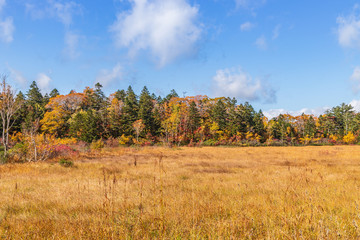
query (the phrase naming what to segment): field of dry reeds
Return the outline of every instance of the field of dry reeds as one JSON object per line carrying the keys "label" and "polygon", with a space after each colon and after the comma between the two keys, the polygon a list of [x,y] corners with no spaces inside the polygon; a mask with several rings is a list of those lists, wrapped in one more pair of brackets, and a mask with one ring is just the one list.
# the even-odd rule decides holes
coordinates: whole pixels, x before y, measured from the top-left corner
{"label": "field of dry reeds", "polygon": [[75,159],[73,167],[65,167],[56,162],[47,162],[20,164],[8,164],[0,166],[0,239],[280,239],[360,239],[360,146],[326,146],[324,147],[288,147],[242,148],[211,147],[195,148],[122,148],[107,150]]}

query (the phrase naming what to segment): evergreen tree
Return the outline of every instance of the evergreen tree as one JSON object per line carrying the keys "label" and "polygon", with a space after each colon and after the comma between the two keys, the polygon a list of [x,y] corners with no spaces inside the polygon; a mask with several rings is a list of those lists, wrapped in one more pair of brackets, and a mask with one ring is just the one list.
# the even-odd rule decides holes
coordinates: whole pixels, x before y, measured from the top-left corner
{"label": "evergreen tree", "polygon": [[50,97],[47,93],[46,93],[43,98],[43,106],[45,106],[49,103]]}
{"label": "evergreen tree", "polygon": [[307,136],[314,137],[316,133],[316,124],[314,119],[311,115],[305,122],[304,131],[304,135]]}
{"label": "evergreen tree", "polygon": [[27,99],[26,103],[27,113],[26,119],[24,123],[24,129],[28,129],[33,125],[34,121],[42,119],[44,115],[45,111],[45,105],[44,99],[35,81],[33,81],[27,93]]}
{"label": "evergreen tree", "polygon": [[132,86],[129,86],[126,95],[124,105],[122,109],[121,124],[122,128],[122,132],[126,135],[133,135],[134,132],[132,124],[138,119],[138,114],[139,108],[138,104],[137,97],[131,87]]}
{"label": "evergreen tree", "polygon": [[263,119],[264,119],[264,116],[261,110],[259,112],[254,114],[253,122],[254,124],[253,128],[255,133],[259,136],[261,137],[261,141],[265,141],[265,134],[266,132]]}
{"label": "evergreen tree", "polygon": [[25,122],[28,112],[26,106],[26,101],[25,96],[20,90],[16,97],[16,101],[19,103],[21,103],[21,106],[15,114],[15,121],[13,127],[13,131],[16,132],[21,132],[22,128],[22,124]]}
{"label": "evergreen tree", "polygon": [[199,113],[198,109],[195,102],[193,101],[192,100],[189,106],[189,115],[188,124],[188,128],[190,132],[190,136],[194,141],[194,132],[200,127],[200,123],[201,117]]}
{"label": "evergreen tree", "polygon": [[82,141],[88,142],[89,143],[101,137],[102,130],[99,124],[100,119],[96,111],[91,109],[86,111],[81,110],[80,112],[76,113],[69,119],[69,123],[70,127],[69,128],[70,136],[74,137]]}
{"label": "evergreen tree", "polygon": [[153,107],[154,109],[153,101],[148,90],[146,86],[145,85],[141,93],[139,101],[139,119],[143,119],[142,120],[145,126],[144,131],[146,133],[151,133],[152,135],[156,132],[154,124]]}
{"label": "evergreen tree", "polygon": [[57,89],[55,87],[50,93],[49,95],[51,99],[52,98],[53,98],[59,95],[60,95]]}
{"label": "evergreen tree", "polygon": [[115,99],[116,97],[117,99],[123,101],[121,102],[125,102],[126,94],[127,93],[123,90],[120,90],[116,91],[115,95]]}
{"label": "evergreen tree", "polygon": [[175,90],[173,88],[170,93],[162,100],[162,103],[167,102],[168,102],[173,98],[177,97],[178,98],[179,96]]}
{"label": "evergreen tree", "polygon": [[30,86],[30,88],[27,93],[27,100],[28,104],[32,105],[33,106],[37,104],[40,104],[40,106],[43,102],[43,97],[41,93],[39,88],[38,87],[36,82],[34,80]]}
{"label": "evergreen tree", "polygon": [[213,122],[217,123],[219,127],[219,130],[223,131],[226,129],[228,121],[228,115],[225,104],[224,103],[222,100],[218,100],[214,106],[213,107],[211,112],[211,116],[210,116]]}

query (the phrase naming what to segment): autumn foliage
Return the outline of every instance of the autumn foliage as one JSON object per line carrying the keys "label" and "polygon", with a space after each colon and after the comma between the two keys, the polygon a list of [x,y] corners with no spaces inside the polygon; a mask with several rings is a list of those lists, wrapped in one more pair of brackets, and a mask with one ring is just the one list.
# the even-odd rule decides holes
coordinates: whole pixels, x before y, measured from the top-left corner
{"label": "autumn foliage", "polygon": [[99,141],[110,146],[127,145],[136,145],[147,146],[156,144],[170,146],[214,146],[223,145],[246,146],[324,145],[343,144],[354,144],[358,142],[360,130],[360,114],[355,112],[350,105],[343,104],[329,110],[321,116],[306,115],[294,116],[287,114],[282,114],[272,119],[267,119],[261,111],[257,111],[248,103],[239,103],[234,99],[222,97],[218,98],[211,98],[203,95],[181,97],[173,90],[167,96],[162,97],[151,94],[145,86],[138,97],[130,86],[127,90],[120,90],[106,97],[100,84],[96,84],[94,89],[88,87],[82,92],[71,91],[68,95],[60,95],[55,88],[49,95],[42,95],[34,81],[26,95],[19,93],[16,99],[23,106],[13,115],[14,125],[9,132],[12,137],[9,146],[15,149],[9,152],[26,161],[41,160],[53,155],[62,145],[58,142],[67,139],[73,139],[66,146],[74,147],[79,142],[90,145],[99,146]]}

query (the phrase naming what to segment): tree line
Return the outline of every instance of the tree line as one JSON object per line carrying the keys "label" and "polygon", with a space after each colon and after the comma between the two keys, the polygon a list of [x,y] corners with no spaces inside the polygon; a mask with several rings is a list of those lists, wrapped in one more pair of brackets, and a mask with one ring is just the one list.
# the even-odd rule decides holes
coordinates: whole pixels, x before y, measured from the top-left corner
{"label": "tree line", "polygon": [[244,146],[277,145],[336,144],[350,144],[359,142],[360,124],[360,114],[355,112],[351,105],[344,104],[334,107],[318,117],[304,114],[297,116],[283,114],[268,120],[261,111],[256,111],[248,102],[238,103],[235,98],[222,97],[214,98],[200,95],[196,96],[180,97],[174,89],[164,97],[157,96],[144,87],[138,96],[130,86],[125,90],[119,90],[109,96],[105,96],[101,84],[97,83],[94,88],[87,87],[81,92],[72,91],[67,94],[61,95],[56,88],[48,94],[43,95],[34,81],[26,93],[19,92],[15,95],[11,87],[6,82],[6,77],[3,77],[1,92],[0,104],[2,139],[5,151],[25,139],[19,135],[28,136],[28,141],[35,141],[36,135],[47,136],[60,139],[74,138],[78,141],[89,143],[99,140],[115,139],[122,144],[130,144],[150,145],[157,144],[194,146],[199,145],[233,145]]}

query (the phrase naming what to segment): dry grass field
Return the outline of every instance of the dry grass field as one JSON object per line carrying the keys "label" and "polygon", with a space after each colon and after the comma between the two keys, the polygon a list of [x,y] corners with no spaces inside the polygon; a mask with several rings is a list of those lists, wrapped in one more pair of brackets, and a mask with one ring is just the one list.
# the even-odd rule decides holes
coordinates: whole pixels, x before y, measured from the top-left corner
{"label": "dry grass field", "polygon": [[67,168],[60,166],[58,162],[48,162],[24,164],[10,164],[0,166],[0,239],[360,239],[360,146],[327,146],[321,147],[214,148],[176,148],[172,149],[160,148],[123,148],[108,150],[89,156],[81,156],[74,161],[74,166]]}

